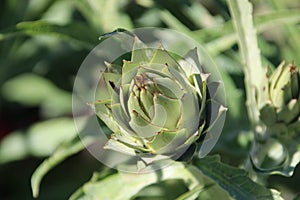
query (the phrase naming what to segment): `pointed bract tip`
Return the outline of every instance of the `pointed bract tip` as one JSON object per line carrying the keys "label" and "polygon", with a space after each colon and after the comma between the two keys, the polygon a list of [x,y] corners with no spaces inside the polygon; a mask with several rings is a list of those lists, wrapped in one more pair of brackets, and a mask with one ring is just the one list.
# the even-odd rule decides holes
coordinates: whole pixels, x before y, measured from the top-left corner
{"label": "pointed bract tip", "polygon": [[165,48],[163,46],[162,42],[160,41],[157,46],[157,49],[165,50]]}
{"label": "pointed bract tip", "polygon": [[108,67],[112,66],[111,65],[111,63],[106,61],[104,61],[104,64]]}
{"label": "pointed bract tip", "polygon": [[212,73],[202,73],[200,74],[202,81],[206,81],[209,77],[211,74]]}
{"label": "pointed bract tip", "polygon": [[222,105],[220,105],[219,111],[222,112],[227,112],[228,110],[228,108]]}

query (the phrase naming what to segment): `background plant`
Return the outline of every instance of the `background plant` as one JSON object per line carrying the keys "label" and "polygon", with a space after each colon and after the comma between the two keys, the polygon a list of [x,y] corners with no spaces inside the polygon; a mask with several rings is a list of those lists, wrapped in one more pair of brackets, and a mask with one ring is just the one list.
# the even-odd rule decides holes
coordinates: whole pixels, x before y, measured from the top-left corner
{"label": "background plant", "polygon": [[[98,194],[115,195],[125,184],[129,185],[126,194],[133,199],[152,198],[173,199],[177,197],[187,199],[199,194],[201,198],[225,197],[230,195],[240,199],[245,195],[270,195],[269,190],[250,181],[246,172],[235,168],[240,168],[248,170],[252,179],[268,187],[278,189],[286,199],[292,199],[300,192],[297,184],[299,177],[297,167],[293,178],[285,178],[277,175],[263,174],[253,171],[249,158],[250,150],[254,156],[252,144],[259,131],[258,112],[253,104],[254,85],[259,84],[254,78],[263,73],[263,68],[267,65],[274,69],[284,60],[288,63],[292,61],[299,66],[300,61],[299,4],[297,0],[282,0],[252,1],[254,25],[248,24],[252,22],[251,5],[244,2],[232,1],[208,1],[168,0],[164,1],[146,0],[118,0],[107,1],[103,0],[69,1],[50,0],[42,1],[33,0],[21,1],[1,1],[0,41],[0,84],[1,88],[0,105],[1,112],[0,121],[2,139],[0,145],[0,171],[1,199],[31,199],[29,181],[31,174],[44,158],[50,156],[39,167],[32,178],[35,195],[42,177],[51,169],[41,186],[39,199],[65,199],[84,183],[88,181],[93,171],[97,171],[89,182],[73,194],[73,198],[84,196],[88,197]],[[225,84],[229,108],[226,125],[221,138],[211,154],[220,154],[223,164],[215,157],[208,157],[203,160],[195,160],[196,169],[192,166],[186,167],[181,164],[176,165],[158,184],[151,176],[128,183],[121,182],[120,186],[108,187],[123,175],[107,169],[85,152],[74,155],[84,148],[76,134],[71,114],[71,93],[75,74],[84,58],[92,48],[99,43],[98,37],[117,28],[127,29],[145,26],[168,27],[187,34],[205,47],[218,66]],[[221,168],[226,169],[228,177],[216,176]],[[252,27],[256,27],[257,39],[259,50],[255,48],[256,40]],[[293,163],[286,174],[291,175],[297,163]],[[237,179],[231,179],[229,186],[223,183],[229,176]],[[238,180],[250,182],[241,188]],[[53,169],[53,167],[70,156],[65,162]],[[255,55],[257,59],[247,59],[249,55]],[[282,173],[282,169],[270,172]],[[239,12],[242,6],[245,12]],[[176,180],[167,178],[176,176]],[[92,141],[91,136],[85,140]],[[249,42],[244,38],[252,38]],[[246,83],[243,78],[249,78]],[[254,84],[244,84],[250,82]]]}

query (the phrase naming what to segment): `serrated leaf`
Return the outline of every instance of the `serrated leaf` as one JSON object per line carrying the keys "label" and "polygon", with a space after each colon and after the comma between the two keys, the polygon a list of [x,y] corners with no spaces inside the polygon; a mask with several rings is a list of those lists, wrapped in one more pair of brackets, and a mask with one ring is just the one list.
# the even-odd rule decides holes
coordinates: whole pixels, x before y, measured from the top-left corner
{"label": "serrated leaf", "polygon": [[208,156],[201,159],[195,160],[194,164],[203,174],[209,177],[217,183],[221,187],[229,193],[234,199],[241,200],[257,200],[262,199],[260,200],[265,200],[282,199],[279,197],[274,197],[272,192],[268,189],[252,181],[248,176],[246,171],[221,163],[219,156]]}

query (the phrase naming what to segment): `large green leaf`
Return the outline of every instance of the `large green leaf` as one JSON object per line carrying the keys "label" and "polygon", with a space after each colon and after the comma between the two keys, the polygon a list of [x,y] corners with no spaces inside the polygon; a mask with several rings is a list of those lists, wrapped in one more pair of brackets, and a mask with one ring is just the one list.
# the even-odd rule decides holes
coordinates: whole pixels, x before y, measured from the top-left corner
{"label": "large green leaf", "polygon": [[202,159],[198,159],[194,161],[195,166],[202,171],[202,173],[209,177],[213,180],[231,195],[234,199],[241,200],[259,200],[257,199],[266,200],[271,200],[282,199],[277,191],[270,190],[252,181],[248,176],[246,171],[224,164],[220,162],[220,158],[217,156],[208,156]]}
{"label": "large green leaf", "polygon": [[[205,199],[210,199],[220,197],[225,200],[231,199],[226,191],[225,191],[218,186],[209,178],[204,175],[195,167],[191,165],[185,165],[179,162],[176,162],[165,168],[150,173],[142,174],[129,174],[121,172],[103,178],[102,173],[95,173],[91,180],[75,192],[70,198],[70,200],[85,199],[95,200],[98,199],[125,200],[145,197],[163,199],[169,198],[173,195],[172,199],[185,200],[198,198]],[[178,196],[178,191],[172,191],[172,187],[168,187],[169,183],[177,183],[177,187],[180,185],[189,191]],[[179,191],[183,193],[184,189]]]}
{"label": "large green leaf", "polygon": [[155,171],[151,173],[139,174],[132,174],[120,172],[107,177],[103,179],[101,177],[97,178],[98,174],[96,173],[93,177],[91,181],[83,185],[79,190],[81,192],[77,192],[69,198],[72,200],[79,199],[86,199],[95,200],[100,199],[121,200],[125,200],[130,199],[135,196],[138,192],[147,186],[152,184],[171,179],[182,179],[190,189],[194,188],[199,184],[197,179],[194,176],[182,163],[177,162],[169,166],[160,170]]}
{"label": "large green leaf", "polygon": [[[189,190],[177,198],[178,200],[197,199],[195,198],[206,199],[218,198],[225,199],[256,199],[271,200],[276,199],[280,200],[282,199],[277,191],[268,189],[254,182],[248,177],[246,172],[240,169],[221,163],[218,156],[209,156],[202,159],[196,159],[194,163],[196,165],[185,165],[179,162],[177,162],[165,168],[150,173],[142,174],[131,174],[120,172],[103,178],[102,173],[95,173],[91,180],[85,184],[70,197],[71,200],[86,199],[106,199],[117,200],[134,199],[134,197],[138,197],[140,192],[141,191],[151,185],[163,182],[167,180],[182,180]],[[148,192],[142,192],[144,196]]]}

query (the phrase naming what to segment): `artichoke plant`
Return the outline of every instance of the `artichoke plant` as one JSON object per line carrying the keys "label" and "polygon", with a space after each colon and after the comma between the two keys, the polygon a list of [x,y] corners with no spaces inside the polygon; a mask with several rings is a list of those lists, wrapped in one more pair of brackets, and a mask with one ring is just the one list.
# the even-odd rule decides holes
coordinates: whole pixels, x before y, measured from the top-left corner
{"label": "artichoke plant", "polygon": [[[207,133],[211,128],[213,123],[211,113],[212,107],[210,90],[208,90],[207,83],[210,75],[201,72],[201,67],[199,62],[196,48],[189,51],[186,57],[178,61],[175,58],[176,56],[165,50],[161,43],[156,49],[148,48],[139,38],[135,36],[130,61],[123,60],[123,66],[106,62],[106,68],[101,77],[98,86],[95,107],[96,114],[107,126],[112,132],[104,148],[114,150],[129,155],[137,156],[148,164],[154,161],[168,158],[175,160],[182,156],[189,149],[189,154],[193,155],[196,145],[190,146],[200,140],[201,136]],[[220,109],[217,116],[214,121],[223,113],[227,110],[225,109]]]}
{"label": "artichoke plant", "polygon": [[300,67],[296,66],[292,63],[286,66],[283,61],[278,68],[268,77],[266,77],[263,95],[263,101],[264,103],[260,110],[260,117],[261,119],[273,135],[280,136],[286,136],[290,137],[300,132]]}

